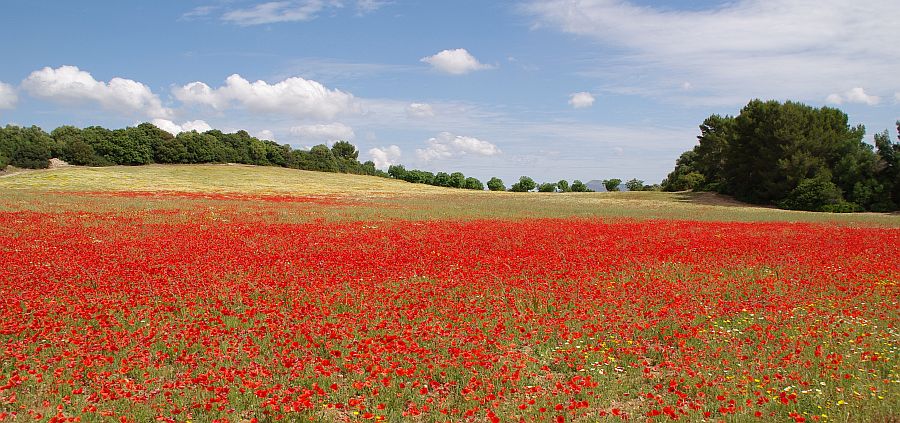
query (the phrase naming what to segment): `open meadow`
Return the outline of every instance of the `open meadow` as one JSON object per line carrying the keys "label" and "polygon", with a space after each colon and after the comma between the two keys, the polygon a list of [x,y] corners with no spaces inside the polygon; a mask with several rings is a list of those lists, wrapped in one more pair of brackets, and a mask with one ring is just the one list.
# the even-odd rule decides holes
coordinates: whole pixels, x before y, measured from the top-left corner
{"label": "open meadow", "polygon": [[900,214],[825,214],[752,207],[709,193],[519,193],[453,190],[381,178],[238,165],[152,166],[96,168],[72,167],[0,175],[0,421],[245,422],[282,421],[395,422],[567,421],[896,421],[900,406]]}

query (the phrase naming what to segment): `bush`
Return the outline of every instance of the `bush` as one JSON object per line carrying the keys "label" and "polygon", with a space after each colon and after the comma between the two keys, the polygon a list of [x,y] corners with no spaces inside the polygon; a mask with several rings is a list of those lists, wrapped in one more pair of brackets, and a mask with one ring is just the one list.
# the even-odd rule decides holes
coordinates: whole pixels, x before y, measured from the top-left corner
{"label": "bush", "polygon": [[590,191],[587,186],[586,184],[579,180],[574,180],[572,184],[571,185],[570,190],[573,192],[588,192]]}
{"label": "bush", "polygon": [[496,177],[493,177],[488,181],[487,186],[490,191],[504,191],[507,189],[506,188],[502,180]]}
{"label": "bush", "polygon": [[9,159],[2,155],[0,155],[0,171],[2,171],[6,169],[9,163]]}
{"label": "bush", "polygon": [[607,191],[612,192],[619,191],[619,185],[623,182],[619,179],[613,178],[614,179],[603,180],[602,182]]}
{"label": "bush", "polygon": [[514,192],[527,192],[532,190],[536,188],[537,186],[536,182],[532,178],[525,176],[521,176],[519,181],[514,184],[513,185],[510,190]]}
{"label": "bush", "polygon": [[543,183],[539,185],[538,190],[540,192],[555,192],[557,188],[557,184],[555,183]]}
{"label": "bush", "polygon": [[50,150],[48,146],[35,143],[26,143],[19,146],[14,153],[11,159],[10,164],[20,168],[39,169],[49,168]]}
{"label": "bush", "polygon": [[472,177],[468,177],[465,181],[465,187],[466,189],[483,191],[484,190],[484,186],[482,182],[476,178]]}
{"label": "bush", "polygon": [[787,197],[777,205],[782,208],[793,210],[820,211],[844,210],[850,207],[844,204],[852,204],[846,202],[843,198],[841,190],[829,178],[819,177],[820,178],[806,179],[802,180],[795,189],[790,192]]}

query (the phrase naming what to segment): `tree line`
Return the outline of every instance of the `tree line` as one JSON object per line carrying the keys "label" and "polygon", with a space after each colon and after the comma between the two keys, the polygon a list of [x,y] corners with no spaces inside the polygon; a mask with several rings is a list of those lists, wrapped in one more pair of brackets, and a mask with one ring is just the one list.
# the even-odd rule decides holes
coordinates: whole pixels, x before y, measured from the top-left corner
{"label": "tree line", "polygon": [[169,164],[234,163],[264,166],[276,166],[315,171],[387,176],[370,161],[359,163],[357,148],[347,141],[336,141],[330,148],[323,144],[314,146],[309,150],[296,150],[269,140],[261,140],[242,130],[232,133],[224,133],[218,130],[182,132],[174,136],[150,123],[143,123],[134,127],[112,130],[97,126],[82,129],[71,126],[61,126],[48,133],[36,126],[26,128],[9,125],[0,129],[0,171],[8,165],[33,169],[48,168],[51,156],[75,165],[94,166],[127,165],[142,165],[154,163]]}
{"label": "tree line", "polygon": [[[664,191],[692,190],[721,192],[750,203],[775,205],[786,209],[839,212],[899,210],[900,204],[900,143],[892,141],[888,131],[874,135],[874,146],[864,142],[865,128],[861,125],[850,127],[847,114],[837,109],[828,107],[816,108],[799,103],[752,100],[735,116],[711,115],[700,126],[699,144],[678,158],[675,168],[661,184]],[[900,120],[896,127],[900,134]]]}
{"label": "tree line", "polygon": [[[10,165],[20,168],[40,169],[49,167],[50,158],[58,158],[72,165],[93,166],[167,164],[235,163],[264,166],[277,166],[304,170],[380,176],[411,182],[443,187],[476,190],[484,190],[486,185],[475,177],[467,177],[461,172],[432,172],[415,169],[408,170],[402,165],[391,165],[387,172],[377,169],[372,161],[359,162],[359,152],[354,145],[346,141],[337,141],[330,147],[323,144],[317,145],[308,150],[293,149],[287,144],[281,145],[273,141],[259,139],[242,130],[232,133],[225,133],[215,129],[204,132],[190,131],[174,135],[150,123],[143,123],[134,127],[111,129],[95,126],[80,128],[68,125],[59,127],[48,133],[38,126],[24,127],[9,125],[0,128],[0,171]],[[593,191],[581,180],[538,183],[529,177],[523,176],[508,188],[500,178],[494,177],[487,182],[486,187],[489,191],[537,192],[589,192]],[[645,186],[641,180],[633,179],[625,184],[628,190],[654,190],[659,186]],[[617,191],[621,183],[618,178],[603,181],[608,191]]]}

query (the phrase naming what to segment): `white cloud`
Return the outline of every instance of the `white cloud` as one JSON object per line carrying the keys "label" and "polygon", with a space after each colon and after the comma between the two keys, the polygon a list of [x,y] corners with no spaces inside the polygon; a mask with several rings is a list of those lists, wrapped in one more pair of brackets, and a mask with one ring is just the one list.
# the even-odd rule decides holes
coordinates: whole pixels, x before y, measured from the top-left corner
{"label": "white cloud", "polygon": [[431,161],[437,159],[444,159],[458,156],[469,155],[492,156],[502,153],[495,144],[472,137],[455,135],[448,132],[441,132],[437,137],[431,138],[427,141],[428,146],[424,149],[417,149],[416,152],[418,158],[424,161]]}
{"label": "white cloud", "polygon": [[151,123],[159,128],[168,132],[171,134],[176,135],[182,132],[188,132],[192,131],[203,132],[211,130],[212,128],[207,122],[200,120],[187,121],[179,125],[170,120],[157,118],[152,120]]}
{"label": "white cloud", "polygon": [[827,103],[839,105],[843,103],[843,97],[838,94],[834,93],[832,94],[831,94],[826,97],[826,101]]}
{"label": "white cloud", "polygon": [[594,104],[595,100],[594,96],[588,92],[578,92],[570,95],[569,103],[572,107],[577,109],[590,107]]}
{"label": "white cloud", "polygon": [[275,141],[275,137],[274,132],[270,130],[265,129],[256,133],[256,137],[262,140],[266,140]]}
{"label": "white cloud", "polygon": [[233,10],[226,13],[222,16],[222,20],[244,26],[283,22],[309,21],[316,17],[318,13],[326,7],[326,3],[320,0],[307,0],[303,1],[278,1],[262,3],[249,8]]}
{"label": "white cloud", "polygon": [[[900,79],[895,76],[900,66],[900,44],[896,43],[896,29],[891,20],[883,17],[896,15],[897,0],[870,0],[863,2],[848,2],[844,0],[735,0],[702,10],[686,10],[638,5],[625,0],[530,0],[523,10],[537,17],[537,24],[588,37],[598,42],[598,51],[618,50],[623,53],[608,55],[577,71],[582,75],[603,78],[607,91],[683,100],[690,99],[703,104],[728,104],[743,103],[754,97],[766,98],[816,100],[847,86],[865,86],[876,92],[894,92],[900,89]],[[703,81],[703,87],[685,92],[677,88],[682,81]]]}
{"label": "white cloud", "polygon": [[425,118],[434,117],[435,115],[434,111],[431,105],[426,103],[410,103],[406,110],[407,116],[411,118]]}
{"label": "white cloud", "polygon": [[894,95],[895,101],[896,102],[900,102],[900,92],[896,92]]}
{"label": "white cloud", "polygon": [[390,166],[398,163],[398,162],[402,156],[401,148],[396,145],[391,145],[384,148],[373,148],[369,150],[369,154],[376,167],[380,169],[386,169]]}
{"label": "white cloud", "polygon": [[352,128],[342,123],[332,123],[328,124],[303,125],[291,127],[289,132],[293,135],[300,137],[301,140],[308,141],[325,141],[350,140],[354,138],[355,134]]}
{"label": "white cloud", "polygon": [[370,13],[383,7],[391,3],[390,1],[382,0],[357,0],[356,5],[357,11],[362,14]]}
{"label": "white cloud", "polygon": [[13,86],[2,82],[0,82],[0,109],[11,109],[15,107],[17,103],[18,99],[17,93]]}
{"label": "white cloud", "polygon": [[91,74],[74,66],[62,66],[55,69],[48,67],[32,72],[22,83],[22,87],[33,96],[67,104],[74,104],[95,102],[105,109],[113,111],[152,117],[166,118],[172,115],[172,110],[163,107],[158,96],[153,93],[149,87],[137,81],[115,77],[108,82],[96,81]]}
{"label": "white cloud", "polygon": [[329,89],[318,82],[297,77],[288,78],[273,84],[260,80],[251,83],[236,73],[227,78],[224,86],[213,88],[202,82],[193,82],[173,89],[173,95],[182,102],[189,104],[201,104],[222,110],[236,104],[254,112],[279,113],[292,116],[330,119],[340,114],[359,112],[360,107],[352,94],[335,89]]}
{"label": "white cloud", "polygon": [[849,90],[842,94],[833,93],[827,96],[826,102],[833,104],[852,103],[856,103],[870,105],[877,105],[880,101],[880,97],[867,94],[863,88],[857,87]]}
{"label": "white cloud", "polygon": [[[285,22],[301,22],[310,21],[317,18],[320,13],[329,9],[338,9],[344,7],[347,2],[339,0],[286,0],[266,2],[247,8],[231,10],[221,15],[224,21],[243,26],[247,26]],[[355,7],[358,15],[363,15],[376,11],[392,2],[384,0],[356,0]],[[182,16],[188,18],[208,15],[215,7],[200,7]]]}
{"label": "white cloud", "polygon": [[420,61],[430,64],[435,69],[441,72],[456,75],[460,75],[479,70],[492,69],[493,66],[481,63],[465,49],[460,48],[451,50],[444,50],[434,55],[422,58]]}

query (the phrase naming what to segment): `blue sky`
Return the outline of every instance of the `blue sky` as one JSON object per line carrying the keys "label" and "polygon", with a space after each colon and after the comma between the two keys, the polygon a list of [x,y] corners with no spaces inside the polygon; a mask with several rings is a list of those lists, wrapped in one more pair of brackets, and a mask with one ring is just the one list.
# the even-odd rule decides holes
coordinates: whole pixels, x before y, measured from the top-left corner
{"label": "blue sky", "polygon": [[816,106],[837,106],[849,114],[851,124],[865,124],[868,140],[900,118],[900,37],[890,16],[896,15],[896,0],[848,2],[842,0],[628,1],[611,0],[469,1],[290,0],[270,2],[231,0],[136,2],[107,1],[71,2],[12,0],[2,5],[7,20],[0,28],[0,43],[5,59],[0,67],[0,124],[39,125],[48,130],[60,125],[123,127],[149,120],[168,130],[240,129],[299,148],[345,138],[360,148],[362,160],[374,159],[380,167],[393,163],[434,171],[460,171],[484,180],[496,175],[509,182],[525,174],[539,181],[620,178],[658,182],[671,170],[677,155],[695,145],[698,125],[708,114],[735,114],[752,98],[801,101]]}

